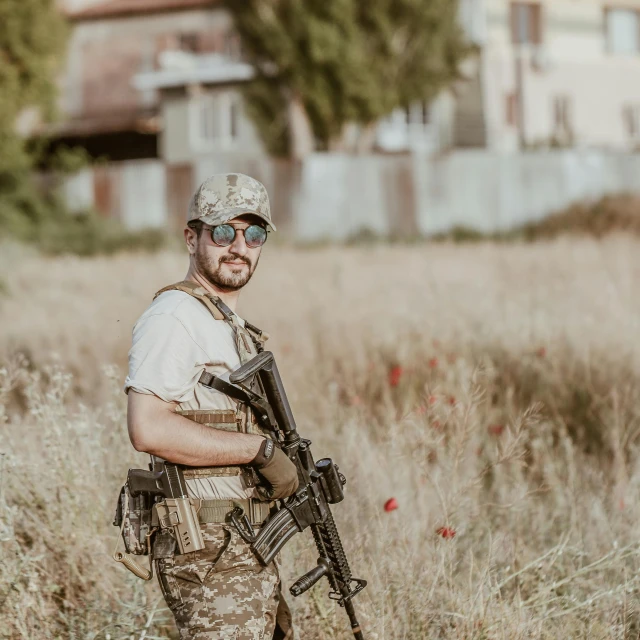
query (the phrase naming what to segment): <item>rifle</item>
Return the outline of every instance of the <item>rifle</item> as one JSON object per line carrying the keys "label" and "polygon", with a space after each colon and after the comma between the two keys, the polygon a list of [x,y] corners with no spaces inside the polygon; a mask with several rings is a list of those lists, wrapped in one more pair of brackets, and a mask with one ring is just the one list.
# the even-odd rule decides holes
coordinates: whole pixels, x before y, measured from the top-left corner
{"label": "rifle", "polygon": [[328,579],[331,590],[329,594],[347,612],[355,640],[365,640],[357,619],[352,600],[368,584],[364,579],[353,578],[330,507],[344,499],[343,487],[347,480],[329,457],[314,462],[310,449],[311,441],[300,437],[273,354],[265,350],[229,375],[228,381],[205,372],[200,379],[200,383],[250,405],[257,420],[274,434],[277,443],[297,467],[299,483],[296,493],[285,500],[279,500],[275,511],[255,534],[244,511],[238,506],[231,512],[230,519],[241,537],[247,542],[260,562],[266,566],[294,535],[310,527],[318,553],[317,565],[295,582],[289,592],[296,597],[307,591],[325,575]]}

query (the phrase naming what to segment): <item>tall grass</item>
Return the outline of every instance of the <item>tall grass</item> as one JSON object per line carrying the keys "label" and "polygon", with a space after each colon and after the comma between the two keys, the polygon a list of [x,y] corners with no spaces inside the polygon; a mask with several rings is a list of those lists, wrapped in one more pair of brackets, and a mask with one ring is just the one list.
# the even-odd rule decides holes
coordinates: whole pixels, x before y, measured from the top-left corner
{"label": "tall grass", "polygon": [[[241,313],[273,335],[269,345],[278,359],[301,433],[312,439],[316,456],[332,455],[348,478],[346,500],[334,509],[355,575],[370,582],[355,602],[369,639],[637,638],[640,550],[635,529],[640,513],[638,332],[640,256],[637,243],[618,236],[600,244],[585,240],[523,246],[430,246],[307,251],[269,249],[241,302]],[[127,442],[122,384],[132,323],[159,287],[184,276],[185,257],[167,252],[156,256],[121,255],[111,259],[43,258],[13,250],[0,253],[0,275],[7,285],[1,295],[0,446],[0,638],[174,638],[173,625],[155,584],[145,585],[109,559],[118,534],[110,524],[118,488],[128,467],[146,463]],[[349,638],[345,614],[326,597],[327,586],[319,586],[292,602],[301,638]],[[296,537],[282,555],[288,583],[316,563],[310,537]],[[393,496],[399,507],[387,513],[382,505]]]}

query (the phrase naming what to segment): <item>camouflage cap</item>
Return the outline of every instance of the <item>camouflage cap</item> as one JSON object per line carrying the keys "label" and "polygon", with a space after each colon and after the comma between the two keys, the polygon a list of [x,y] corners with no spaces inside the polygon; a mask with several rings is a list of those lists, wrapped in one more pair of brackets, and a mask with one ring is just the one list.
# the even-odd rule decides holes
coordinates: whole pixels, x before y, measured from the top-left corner
{"label": "camouflage cap", "polygon": [[192,198],[189,206],[188,221],[200,220],[207,224],[212,225],[222,224],[234,218],[244,214],[253,214],[259,216],[275,231],[275,226],[271,220],[270,206],[267,191],[262,183],[251,177],[240,173],[227,173],[210,176],[202,183]]}

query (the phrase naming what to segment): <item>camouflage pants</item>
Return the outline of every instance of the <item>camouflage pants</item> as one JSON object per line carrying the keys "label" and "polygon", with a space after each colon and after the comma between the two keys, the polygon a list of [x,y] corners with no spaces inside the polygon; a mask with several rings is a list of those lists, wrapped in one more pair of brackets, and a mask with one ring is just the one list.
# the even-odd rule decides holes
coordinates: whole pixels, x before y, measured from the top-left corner
{"label": "camouflage pants", "polygon": [[158,579],[167,604],[175,618],[181,640],[269,640],[273,638],[293,640],[290,610],[280,592],[279,570],[275,562],[266,567],[260,565],[248,545],[229,524],[204,524],[202,530],[206,547],[201,551],[157,559],[156,566]]}

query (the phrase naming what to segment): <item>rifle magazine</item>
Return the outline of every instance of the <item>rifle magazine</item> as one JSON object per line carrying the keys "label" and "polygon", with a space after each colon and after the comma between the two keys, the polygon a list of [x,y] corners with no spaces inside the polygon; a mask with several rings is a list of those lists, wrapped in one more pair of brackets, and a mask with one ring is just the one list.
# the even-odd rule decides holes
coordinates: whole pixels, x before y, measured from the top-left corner
{"label": "rifle magazine", "polygon": [[260,530],[258,535],[251,546],[251,548],[260,562],[265,566],[270,563],[284,546],[294,535],[302,530],[292,513],[287,508],[283,508],[271,517]]}

